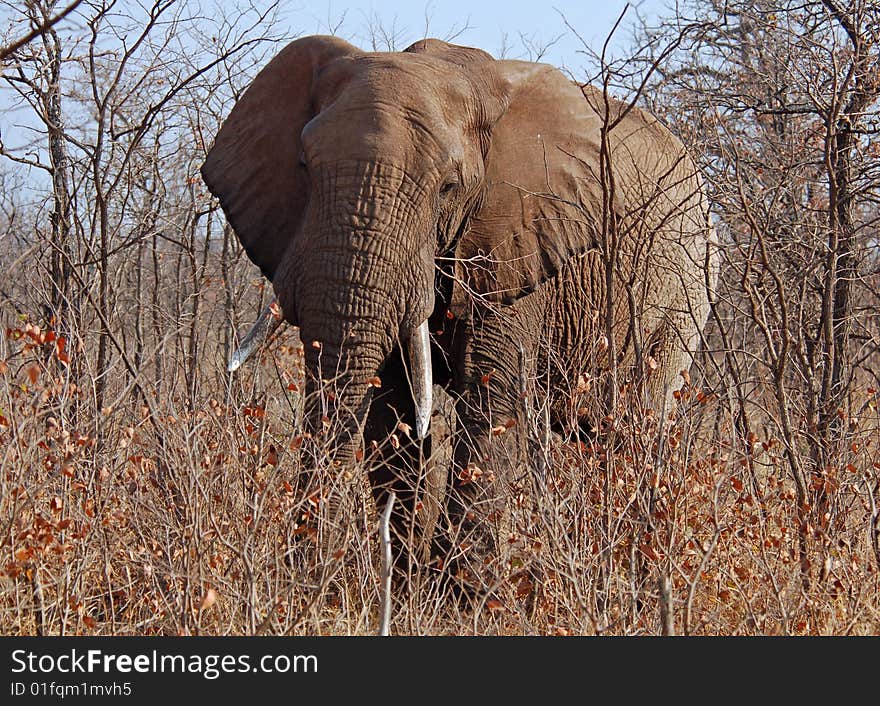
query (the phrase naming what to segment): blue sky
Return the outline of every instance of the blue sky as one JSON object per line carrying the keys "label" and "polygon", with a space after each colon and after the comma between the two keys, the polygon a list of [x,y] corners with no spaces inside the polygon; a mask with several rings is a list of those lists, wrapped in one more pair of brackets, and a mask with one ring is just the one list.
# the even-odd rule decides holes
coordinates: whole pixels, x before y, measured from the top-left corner
{"label": "blue sky", "polygon": [[[280,0],[282,27],[275,27],[276,34],[301,35],[335,33],[365,49],[371,49],[371,36],[383,31],[398,50],[419,39],[431,36],[481,48],[498,57],[533,60],[536,48],[548,47],[541,60],[568,70],[576,79],[589,80],[596,66],[584,53],[584,43],[597,52],[628,3],[624,0],[552,0],[547,4],[522,0]],[[13,94],[4,85],[0,91],[0,130],[8,147],[32,140],[33,135],[22,129],[21,121],[29,122],[29,109],[10,110]],[[611,46],[624,56],[633,24],[640,14],[651,20],[671,13],[663,7],[674,0],[632,0]],[[210,16],[210,9],[215,0],[183,0],[195,13]],[[21,19],[20,13],[0,5],[0,30],[9,18]],[[76,16],[59,26],[75,24],[83,32],[82,17]],[[119,6],[121,12],[136,0],[122,0]],[[22,27],[20,21],[12,29],[12,35],[17,36]],[[0,160],[0,170],[12,167],[4,160]],[[387,49],[386,42],[380,40],[378,49]]]}
{"label": "blue sky", "polygon": [[[625,0],[556,0],[550,3],[530,2],[519,0],[314,0],[296,5],[286,4],[285,14],[291,24],[291,30],[298,33],[326,33],[332,29],[366,49],[370,48],[370,24],[379,25],[392,35],[398,48],[402,49],[410,43],[425,36],[426,16],[428,20],[428,35],[444,39],[453,33],[460,32],[453,42],[483,48],[498,57],[507,46],[506,57],[529,59],[527,45],[540,46],[556,40],[542,60],[567,68],[579,75],[589,63],[583,55],[583,43],[566,25],[566,21],[589,46],[598,51],[626,4]],[[618,46],[624,46],[630,35],[629,30],[638,12],[652,19],[663,12],[664,0],[633,0],[615,37]]]}

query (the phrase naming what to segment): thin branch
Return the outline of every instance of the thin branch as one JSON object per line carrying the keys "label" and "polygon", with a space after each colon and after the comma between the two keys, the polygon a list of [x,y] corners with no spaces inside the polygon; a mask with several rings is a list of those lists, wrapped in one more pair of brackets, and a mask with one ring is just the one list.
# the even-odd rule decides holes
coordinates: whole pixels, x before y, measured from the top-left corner
{"label": "thin branch", "polygon": [[81,4],[82,0],[74,0],[58,14],[41,23],[21,38],[4,47],[0,48],[0,61],[4,60],[13,53],[37,37],[45,33],[53,26],[72,12]]}
{"label": "thin branch", "polygon": [[380,623],[379,636],[386,636],[390,635],[391,600],[392,553],[390,531],[390,519],[394,502],[397,495],[392,491],[389,496],[381,518],[380,526],[384,560],[382,578],[382,607]]}

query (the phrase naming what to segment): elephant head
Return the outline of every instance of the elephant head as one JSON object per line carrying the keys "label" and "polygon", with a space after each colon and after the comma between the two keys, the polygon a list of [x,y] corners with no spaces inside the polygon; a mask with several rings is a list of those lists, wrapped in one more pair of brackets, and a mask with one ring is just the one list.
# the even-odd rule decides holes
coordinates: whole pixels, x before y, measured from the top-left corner
{"label": "elephant head", "polygon": [[[510,303],[556,273],[571,256],[592,246],[596,226],[575,205],[602,201],[595,168],[576,155],[600,153],[601,118],[585,107],[585,90],[548,65],[496,60],[479,50],[424,39],[400,53],[368,53],[333,37],[309,37],[292,42],[261,71],[226,119],[202,168],[203,179],[219,201],[251,260],[271,282],[285,318],[300,329],[311,380],[334,378],[342,391],[309,409],[312,420],[332,411],[343,417],[342,454],[351,453],[370,403],[371,383],[398,344],[408,349],[419,435],[425,434],[430,406],[431,374],[427,321],[439,306],[466,317],[470,301]],[[628,138],[634,152],[652,153],[645,144],[658,138],[641,123]]]}

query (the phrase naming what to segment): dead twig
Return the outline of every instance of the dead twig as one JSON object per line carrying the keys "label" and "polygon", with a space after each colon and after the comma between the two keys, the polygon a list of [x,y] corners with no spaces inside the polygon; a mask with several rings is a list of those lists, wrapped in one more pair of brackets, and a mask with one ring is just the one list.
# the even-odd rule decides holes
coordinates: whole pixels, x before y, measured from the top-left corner
{"label": "dead twig", "polygon": [[392,555],[390,529],[390,520],[394,502],[397,496],[393,490],[389,495],[380,523],[380,533],[383,550],[382,595],[382,606],[379,633],[380,637],[390,635],[391,599]]}

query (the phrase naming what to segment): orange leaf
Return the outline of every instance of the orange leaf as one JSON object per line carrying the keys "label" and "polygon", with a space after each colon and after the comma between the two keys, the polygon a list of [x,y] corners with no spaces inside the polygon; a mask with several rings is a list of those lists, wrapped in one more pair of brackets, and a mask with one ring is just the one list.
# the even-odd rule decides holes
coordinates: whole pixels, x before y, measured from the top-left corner
{"label": "orange leaf", "polygon": [[40,374],[40,370],[37,365],[33,364],[27,368],[27,373],[30,380],[31,384],[35,384]]}
{"label": "orange leaf", "polygon": [[646,543],[643,543],[640,545],[640,549],[645,556],[649,559],[653,561],[658,561],[661,557],[653,547]]}

